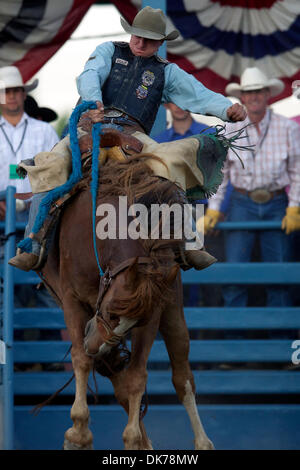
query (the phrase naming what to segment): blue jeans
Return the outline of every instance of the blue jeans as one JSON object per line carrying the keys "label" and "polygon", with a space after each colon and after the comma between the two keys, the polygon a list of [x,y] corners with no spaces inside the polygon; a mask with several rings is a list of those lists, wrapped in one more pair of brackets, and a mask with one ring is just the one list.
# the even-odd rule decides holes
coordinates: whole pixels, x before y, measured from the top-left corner
{"label": "blue jeans", "polygon": [[[258,235],[260,247],[261,257],[263,262],[287,262],[291,261],[291,245],[289,237],[282,230],[250,231],[231,231],[225,232],[225,250],[227,262],[236,263],[250,262],[254,244],[255,238]],[[263,204],[259,204],[254,202],[247,196],[233,190],[227,220],[235,222],[252,221],[262,221],[281,220],[285,215],[287,204],[287,196],[284,194],[277,195],[267,203]],[[228,307],[242,307],[247,306],[247,287],[241,286],[228,286],[223,288],[224,305]],[[267,286],[267,305],[272,307],[279,306],[291,306],[292,302],[287,288],[278,286]]]}
{"label": "blue jeans", "polygon": [[[36,217],[38,213],[40,203],[45,196],[50,192],[48,190],[47,192],[37,193],[33,195],[30,207],[29,213],[28,222],[25,229],[25,238],[28,237],[32,230],[35,222]],[[37,255],[39,255],[40,251],[40,246],[38,242],[34,240],[32,242],[32,252]]]}
{"label": "blue jeans", "polygon": [[[21,286],[24,287],[24,293],[25,297],[21,299],[21,295],[17,306],[21,307],[25,306],[31,292],[32,296],[35,300],[35,307],[39,307],[56,308],[57,306],[55,301],[46,289],[37,290],[35,286]],[[36,217],[38,213],[39,205],[42,200],[49,192],[43,192],[41,193],[37,193],[33,195],[30,207],[29,213],[28,220],[25,230],[25,238],[29,235],[34,225]],[[32,243],[32,252],[39,255],[40,250],[40,246],[37,241],[33,240]],[[25,300],[26,296],[28,298]]]}

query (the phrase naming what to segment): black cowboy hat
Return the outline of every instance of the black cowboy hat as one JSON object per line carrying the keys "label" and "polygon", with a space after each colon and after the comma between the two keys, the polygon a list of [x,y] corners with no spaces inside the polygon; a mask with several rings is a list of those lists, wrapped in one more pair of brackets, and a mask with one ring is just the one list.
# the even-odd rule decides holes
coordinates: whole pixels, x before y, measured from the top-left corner
{"label": "black cowboy hat", "polygon": [[56,112],[52,110],[49,108],[43,107],[39,107],[36,101],[32,96],[28,95],[27,96],[24,103],[24,109],[27,114],[31,117],[38,119],[40,118],[42,121],[49,122],[56,120],[58,116],[57,116]]}

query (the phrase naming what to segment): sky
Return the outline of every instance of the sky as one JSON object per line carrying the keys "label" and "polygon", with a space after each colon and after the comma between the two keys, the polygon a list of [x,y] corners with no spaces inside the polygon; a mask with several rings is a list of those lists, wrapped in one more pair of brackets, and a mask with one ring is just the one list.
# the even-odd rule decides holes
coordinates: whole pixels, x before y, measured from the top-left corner
{"label": "sky", "polygon": [[[112,5],[94,5],[89,10],[69,40],[64,45],[42,68],[33,78],[39,78],[39,86],[31,93],[38,102],[40,106],[46,106],[55,110],[60,117],[64,114],[70,115],[79,97],[77,92],[75,79],[81,72],[87,59],[95,49],[97,45],[105,41],[114,40],[129,41],[129,35],[125,33],[120,23],[120,15],[117,9]],[[300,100],[292,96],[273,105],[275,111],[280,113],[289,117],[295,116],[300,114]],[[193,116],[195,118],[204,122],[209,125],[214,125],[220,121],[215,118],[199,116]],[[55,127],[56,122],[52,123]]]}

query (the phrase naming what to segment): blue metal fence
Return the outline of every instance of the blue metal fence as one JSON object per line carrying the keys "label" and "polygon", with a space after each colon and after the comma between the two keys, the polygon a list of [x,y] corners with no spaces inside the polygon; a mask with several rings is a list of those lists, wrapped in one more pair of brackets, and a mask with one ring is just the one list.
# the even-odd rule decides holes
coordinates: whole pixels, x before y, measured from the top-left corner
{"label": "blue metal fence", "polygon": [[[3,271],[4,286],[3,301],[3,337],[5,352],[6,363],[3,368],[3,379],[4,393],[3,397],[4,421],[4,449],[12,449],[14,440],[14,406],[13,373],[14,364],[13,351],[13,333],[14,329],[13,324],[14,285],[13,274],[13,268],[8,265],[8,261],[15,253],[15,235],[10,235],[5,247]],[[15,190],[14,186],[7,189],[6,208],[5,235],[9,235],[15,232],[15,201],[14,196]]]}
{"label": "blue metal fence", "polygon": [[[195,380],[199,396],[205,395],[245,397],[251,395],[272,395],[278,399],[282,394],[291,396],[291,404],[233,404],[199,405],[199,411],[209,435],[219,449],[295,449],[300,448],[300,435],[295,432],[300,416],[300,406],[292,400],[300,393],[300,373],[296,370],[230,370],[199,369],[198,364],[211,364],[229,361],[235,363],[250,361],[265,363],[290,363],[292,353],[291,340],[247,340],[193,339],[191,343],[190,359],[194,370]],[[37,283],[40,279],[33,273],[24,273],[9,266],[6,261],[15,253],[15,237],[11,236],[6,243],[4,266],[3,338],[6,349],[6,363],[3,368],[4,449],[50,449],[61,448],[64,430],[70,425],[69,406],[52,406],[44,408],[37,418],[29,414],[31,406],[14,405],[14,396],[49,395],[58,389],[71,376],[71,371],[14,372],[14,363],[25,363],[38,362],[42,364],[61,361],[70,344],[66,341],[13,341],[13,328],[65,329],[62,313],[59,309],[15,309],[13,296],[14,286],[25,283]],[[221,307],[184,307],[189,331],[239,329],[300,329],[300,307],[282,308],[246,308],[229,311]],[[227,263],[218,263],[202,272],[191,270],[183,273],[183,284],[224,284],[229,283],[260,284],[300,284],[299,263],[244,263],[238,266]],[[191,448],[192,438],[182,406],[168,404],[166,399],[163,404],[150,408],[144,422],[157,449]],[[91,424],[94,434],[101,433],[102,422],[109,423],[111,433],[106,432],[94,446],[100,449],[117,449],[122,447],[120,426],[125,425],[126,418],[122,409],[114,405],[91,407]],[[150,358],[150,367],[157,365],[149,374],[148,393],[152,397],[172,396],[171,377],[167,366],[168,360],[164,345],[158,339],[154,345]],[[6,223],[0,226],[8,234],[14,232],[15,228],[23,229],[24,225],[15,223],[14,188],[8,188]],[[267,223],[219,224],[220,229],[280,229],[280,223]],[[112,388],[108,380],[98,376],[97,380],[100,396],[112,395]],[[74,393],[74,383],[61,394],[68,397]],[[168,425],[170,415],[174,424],[173,432]],[[162,371],[156,368],[163,363]],[[65,363],[71,360],[67,357]]]}

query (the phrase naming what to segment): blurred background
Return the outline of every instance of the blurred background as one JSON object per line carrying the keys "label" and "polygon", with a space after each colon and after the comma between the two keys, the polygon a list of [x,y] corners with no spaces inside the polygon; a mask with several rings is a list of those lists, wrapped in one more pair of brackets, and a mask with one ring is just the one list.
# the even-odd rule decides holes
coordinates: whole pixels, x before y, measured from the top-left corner
{"label": "blurred background", "polygon": [[[284,92],[272,106],[280,113],[288,117],[300,116],[300,100],[293,96],[292,83],[300,79],[299,27],[300,9],[300,0],[259,0],[219,1],[207,0],[196,2],[192,0],[167,2],[163,0],[114,0],[110,2],[90,0],[36,0],[33,6],[23,0],[10,1],[0,0],[0,66],[13,65],[18,66],[25,80],[39,78],[39,87],[31,93],[40,106],[50,107],[58,113],[58,119],[52,123],[59,134],[78,100],[75,78],[82,70],[86,61],[97,45],[105,41],[115,40],[127,41],[129,37],[122,28],[120,22],[121,15],[131,22],[139,8],[147,4],[167,10],[168,19],[180,32],[180,37],[168,44],[167,57],[192,74],[212,90],[223,93],[227,83],[238,79],[243,69],[254,64],[262,68],[269,76],[284,79],[287,85]],[[195,119],[213,125],[220,122],[215,118],[194,115]]]}

